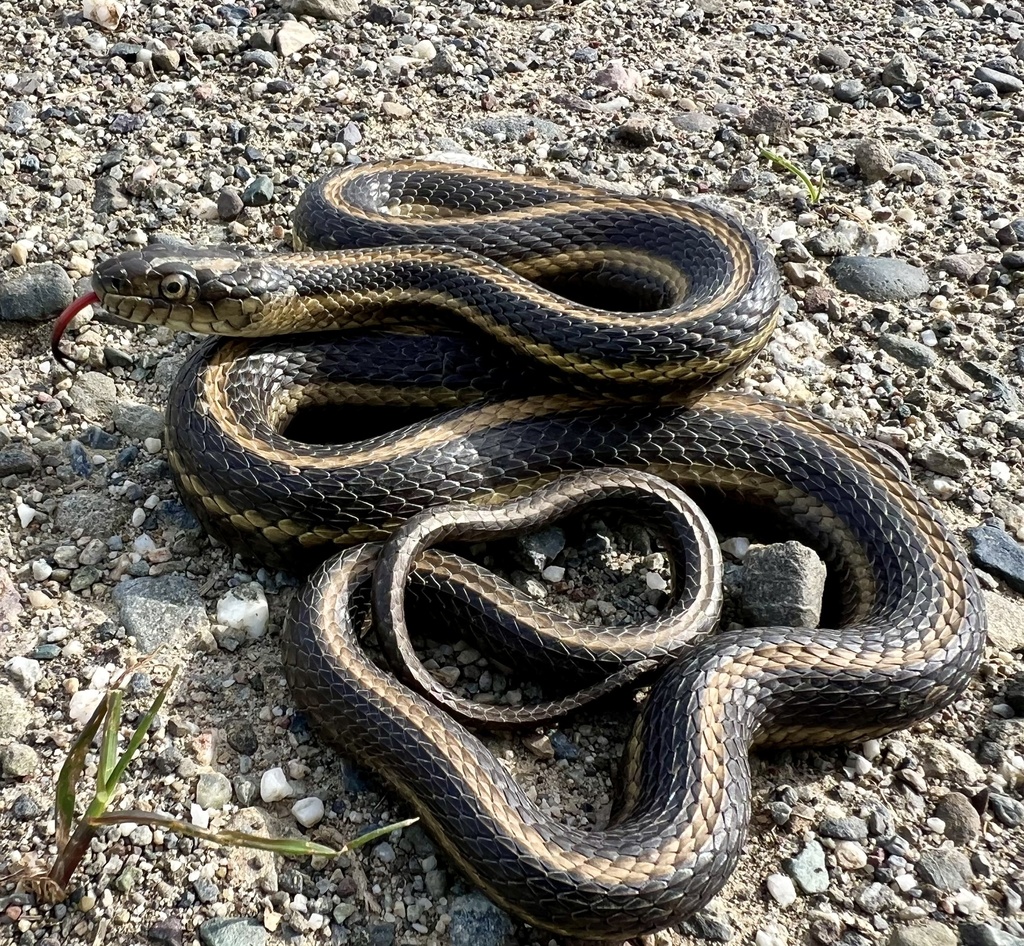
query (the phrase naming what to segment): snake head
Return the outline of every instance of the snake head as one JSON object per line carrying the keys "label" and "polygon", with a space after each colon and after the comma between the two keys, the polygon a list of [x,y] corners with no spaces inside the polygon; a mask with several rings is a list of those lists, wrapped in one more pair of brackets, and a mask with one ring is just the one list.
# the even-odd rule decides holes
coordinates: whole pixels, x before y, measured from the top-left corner
{"label": "snake head", "polygon": [[128,252],[103,261],[93,271],[92,286],[100,304],[111,314],[131,322],[162,325],[178,330],[233,335],[251,334],[260,319],[264,300],[268,294],[282,287],[283,278],[274,267],[244,247],[183,247],[155,244],[141,250]]}
{"label": "snake head", "polygon": [[264,312],[264,301],[273,293],[287,287],[288,282],[280,268],[247,247],[195,247],[154,244],[144,249],[127,252],[107,259],[97,265],[92,275],[92,291],[71,303],[56,321],[51,342],[54,355],[63,363],[68,364],[68,358],[60,351],[60,340],[76,314],[89,305],[99,303],[115,320],[164,326],[177,330],[228,335],[257,335]]}

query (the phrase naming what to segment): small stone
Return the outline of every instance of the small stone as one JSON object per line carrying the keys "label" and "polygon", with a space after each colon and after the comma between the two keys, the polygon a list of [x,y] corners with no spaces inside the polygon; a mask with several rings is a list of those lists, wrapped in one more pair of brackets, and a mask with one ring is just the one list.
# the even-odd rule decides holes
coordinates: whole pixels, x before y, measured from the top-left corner
{"label": "small stone", "polygon": [[282,23],[275,37],[276,44],[281,56],[287,58],[298,52],[316,39],[316,34],[305,24],[297,20],[289,20]]}
{"label": "small stone", "polygon": [[885,180],[892,172],[895,163],[892,153],[883,143],[875,139],[861,139],[857,144],[854,150],[854,154],[857,165],[864,179],[870,183]]}
{"label": "small stone", "polygon": [[293,790],[281,767],[276,767],[263,773],[260,784],[260,794],[263,801],[268,803],[278,801],[293,795]]}
{"label": "small stone", "polygon": [[251,583],[231,589],[218,601],[216,617],[217,622],[233,629],[244,631],[250,640],[260,639],[265,635],[269,621],[269,607],[264,590],[257,582]]}
{"label": "small stone", "polygon": [[971,559],[979,567],[1001,578],[1015,591],[1024,592],[1024,548],[1005,531],[990,525],[982,525],[966,530],[966,535],[972,541]]}
{"label": "small stone", "polygon": [[935,805],[934,814],[944,823],[943,834],[957,844],[970,845],[981,835],[981,820],[980,815],[968,798],[961,792],[949,792]]}
{"label": "small stone", "polygon": [[143,653],[152,653],[159,646],[182,637],[209,631],[209,619],[195,583],[183,576],[174,574],[156,577],[142,577],[123,581],[115,587],[112,596],[119,609],[119,615],[127,633],[135,637],[137,646]]}
{"label": "small stone", "polygon": [[858,256],[840,256],[828,267],[828,273],[835,282],[838,288],[874,302],[897,301],[908,301],[928,291],[928,279],[926,273],[919,268],[893,258]]}
{"label": "small stone", "polygon": [[745,559],[742,602],[744,614],[751,626],[771,626],[816,627],[819,623],[827,569],[815,552],[797,542],[791,541],[751,549]]}
{"label": "small stone", "polygon": [[5,669],[12,680],[16,682],[22,691],[28,693],[33,692],[43,676],[43,671],[38,661],[21,656],[14,656],[5,665]]}
{"label": "small stone", "polygon": [[888,87],[902,87],[906,89],[913,87],[918,81],[918,72],[915,64],[906,54],[897,53],[882,70],[881,82]]}
{"label": "small stone", "polygon": [[985,264],[985,257],[979,253],[950,254],[942,258],[937,265],[938,270],[947,274],[964,283],[970,282],[981,270]]}
{"label": "small stone", "polygon": [[452,946],[509,946],[514,940],[515,927],[508,915],[480,893],[475,892],[454,898],[448,911],[451,918],[448,943]]}
{"label": "small stone", "polygon": [[946,925],[933,920],[925,920],[914,925],[897,927],[892,930],[889,940],[889,946],[957,946],[957,936],[955,931]]}
{"label": "small stone", "polygon": [[876,915],[892,909],[897,905],[897,898],[891,889],[883,884],[876,882],[860,887],[854,894],[854,901],[859,908],[869,915]]}
{"label": "small stone", "polygon": [[566,539],[564,531],[556,526],[541,531],[527,534],[518,538],[518,544],[521,552],[534,567],[539,573],[565,549]]}
{"label": "small stone", "polygon": [[771,874],[766,881],[766,888],[773,899],[782,907],[787,907],[793,904],[797,898],[796,890],[793,881],[788,877],[782,874]]}
{"label": "small stone", "polygon": [[261,921],[255,918],[228,918],[216,917],[202,922],[198,929],[200,941],[206,946],[265,946],[270,935]]}
{"label": "small stone", "polygon": [[968,885],[974,873],[966,856],[958,851],[949,849],[939,849],[922,852],[916,866],[916,872],[921,881],[935,887],[944,892],[953,893]]}
{"label": "small stone", "polygon": [[999,929],[991,923],[972,923],[966,922],[959,925],[961,946],[1024,946],[1024,936],[1014,935]]}
{"label": "small stone", "polygon": [[233,221],[243,212],[245,204],[241,195],[234,187],[225,187],[220,190],[217,199],[217,209],[218,215],[222,220]]}
{"label": "small stone", "polygon": [[811,840],[795,857],[785,860],[782,866],[805,894],[819,894],[825,892],[829,886],[829,877],[826,865],[824,850],[821,844],[815,840]]}
{"label": "small stone", "polygon": [[55,263],[39,263],[30,265],[23,265],[0,274],[0,321],[36,321],[48,318],[59,312],[74,300],[74,289],[71,279],[63,268]]}
{"label": "small stone", "polygon": [[68,392],[73,408],[79,413],[91,420],[105,422],[112,419],[117,402],[117,391],[114,379],[107,375],[89,370],[77,376]]}
{"label": "small stone", "polygon": [[989,806],[995,819],[1001,824],[1010,828],[1018,827],[1024,823],[1024,803],[1005,795],[993,793],[989,799]]}
{"label": "small stone", "polygon": [[860,845],[852,841],[840,841],[836,844],[835,853],[837,864],[845,870],[853,871],[862,869],[867,865],[868,855]]}
{"label": "small stone", "polygon": [[[0,450],[0,476],[16,475],[33,472],[37,468],[38,461],[35,455],[29,451],[16,447],[8,447]],[[29,523],[23,522],[23,528]]]}
{"label": "small stone", "polygon": [[555,753],[549,736],[544,733],[527,736],[523,738],[523,743],[530,752],[534,754],[537,758],[544,760],[549,760],[554,759]]}
{"label": "small stone", "polygon": [[560,731],[556,730],[550,734],[551,743],[555,756],[556,760],[567,760],[572,761],[579,757],[580,751],[577,745],[568,737]]}
{"label": "small stone", "polygon": [[230,801],[232,794],[232,788],[230,780],[226,775],[218,772],[208,772],[200,775],[196,790],[196,802],[205,810],[220,810]]}
{"label": "small stone", "polygon": [[849,68],[852,61],[850,56],[842,47],[835,45],[829,45],[821,49],[818,53],[818,61],[821,66],[827,69],[837,70],[841,70]]}
{"label": "small stone", "polygon": [[974,73],[974,77],[981,82],[988,83],[996,89],[1000,94],[1013,94],[1024,90],[1024,82],[1016,76],[997,69],[984,66],[979,66]]}
{"label": "small stone", "polygon": [[242,201],[245,206],[256,207],[266,206],[272,201],[274,193],[274,186],[272,181],[268,176],[260,174],[256,176],[247,184],[242,193]]}
{"label": "small stone", "polygon": [[592,82],[596,85],[626,94],[637,91],[643,83],[643,77],[639,71],[631,67],[626,66],[621,60],[613,60],[593,75]]}
{"label": "small stone", "polygon": [[846,79],[838,82],[833,86],[833,95],[838,101],[849,104],[855,103],[863,97],[865,92],[865,87],[863,82],[859,79]]}
{"label": "small stone", "polygon": [[825,837],[853,841],[867,840],[868,836],[868,825],[864,819],[851,816],[828,818],[823,819],[818,828],[819,833]]}
{"label": "small stone", "polygon": [[878,340],[879,348],[909,367],[918,368],[932,367],[936,362],[938,356],[934,350],[918,341],[889,333],[880,336]]}
{"label": "small stone", "polygon": [[113,411],[113,419],[116,428],[130,438],[142,441],[151,438],[159,439],[163,436],[165,423],[163,412],[144,404],[125,402],[116,404]]}
{"label": "small stone", "polygon": [[292,807],[291,811],[296,820],[305,827],[313,827],[321,821],[325,814],[325,807],[323,802],[319,797],[311,796],[299,800]]}
{"label": "small stone", "polygon": [[914,459],[928,469],[939,474],[956,478],[966,475],[970,467],[970,462],[966,456],[954,450],[944,448],[936,444],[924,444],[915,454]]}
{"label": "small stone", "polygon": [[14,742],[0,749],[0,770],[5,778],[16,779],[30,778],[37,771],[39,764],[39,756],[34,748],[19,742]]}

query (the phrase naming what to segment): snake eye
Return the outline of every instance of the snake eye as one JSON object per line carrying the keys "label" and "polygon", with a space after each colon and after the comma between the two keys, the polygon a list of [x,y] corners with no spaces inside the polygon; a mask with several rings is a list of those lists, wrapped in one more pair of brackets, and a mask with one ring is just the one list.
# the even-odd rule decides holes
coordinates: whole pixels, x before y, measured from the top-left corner
{"label": "snake eye", "polygon": [[172,302],[192,301],[196,295],[194,281],[189,276],[179,273],[173,273],[163,277],[160,283],[160,293],[163,298]]}

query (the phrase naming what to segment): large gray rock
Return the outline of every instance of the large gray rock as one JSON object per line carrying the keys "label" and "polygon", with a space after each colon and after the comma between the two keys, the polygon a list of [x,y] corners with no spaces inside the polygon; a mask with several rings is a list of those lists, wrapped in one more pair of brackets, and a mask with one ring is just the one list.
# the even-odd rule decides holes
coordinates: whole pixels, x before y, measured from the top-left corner
{"label": "large gray rock", "polygon": [[929,283],[925,271],[902,261],[884,257],[840,256],[830,266],[827,272],[839,288],[873,302],[904,301],[912,299],[927,291]]}
{"label": "large gray rock", "polygon": [[181,575],[168,575],[157,577],[142,577],[123,582],[114,589],[113,598],[119,608],[121,620],[127,632],[135,637],[138,649],[149,654],[162,644],[172,641],[181,635],[190,635],[209,630],[209,618],[195,583]]}
{"label": "large gray rock", "polygon": [[826,567],[814,551],[795,541],[751,548],[745,560],[742,601],[744,617],[751,626],[771,626],[816,627],[819,622],[826,577]]}

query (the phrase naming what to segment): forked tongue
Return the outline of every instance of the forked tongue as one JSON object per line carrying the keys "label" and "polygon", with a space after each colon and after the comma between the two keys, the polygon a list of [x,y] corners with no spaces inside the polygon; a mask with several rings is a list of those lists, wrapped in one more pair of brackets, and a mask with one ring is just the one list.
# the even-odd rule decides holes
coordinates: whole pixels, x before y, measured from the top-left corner
{"label": "forked tongue", "polygon": [[98,302],[99,298],[96,292],[88,292],[74,301],[65,308],[54,324],[51,340],[51,348],[54,358],[65,367],[70,369],[74,363],[72,359],[68,358],[60,349],[60,343],[66,330],[75,317],[85,308]]}

